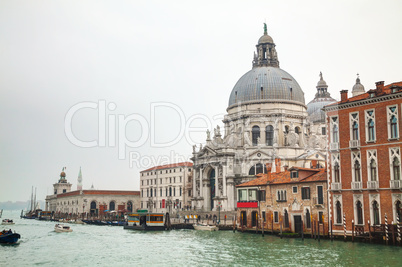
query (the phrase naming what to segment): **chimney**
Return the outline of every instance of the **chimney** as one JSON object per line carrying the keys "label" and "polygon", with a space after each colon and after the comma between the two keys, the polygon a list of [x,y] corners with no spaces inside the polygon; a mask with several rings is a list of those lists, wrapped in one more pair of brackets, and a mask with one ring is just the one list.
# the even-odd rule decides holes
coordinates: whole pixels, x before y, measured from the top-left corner
{"label": "chimney", "polygon": [[379,94],[383,93],[384,89],[384,81],[379,81],[375,83],[376,85],[377,94]]}
{"label": "chimney", "polygon": [[348,99],[348,90],[342,90],[340,91],[341,95],[341,102],[346,102]]}

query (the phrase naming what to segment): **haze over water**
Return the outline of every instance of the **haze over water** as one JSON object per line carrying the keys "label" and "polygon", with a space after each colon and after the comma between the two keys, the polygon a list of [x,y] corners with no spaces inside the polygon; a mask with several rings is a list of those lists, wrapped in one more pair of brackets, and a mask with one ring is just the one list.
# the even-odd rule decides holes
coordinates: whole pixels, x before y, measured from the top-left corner
{"label": "haze over water", "polygon": [[123,227],[84,225],[71,224],[73,233],[54,233],[53,228],[55,223],[33,220],[19,219],[20,211],[4,211],[2,218],[10,218],[15,220],[16,224],[11,228],[22,235],[18,245],[1,245],[0,250],[0,266],[31,266],[35,265],[48,266],[87,266],[102,265],[125,266],[129,265],[168,266],[188,266],[192,265],[203,266],[219,265],[224,266],[276,266],[280,265],[293,266],[389,266],[400,266],[401,262],[402,248],[389,246],[324,240],[319,241],[308,239],[281,239],[277,237],[268,235],[263,236],[254,234],[228,231],[209,232],[190,230],[176,230],[160,232],[144,232],[124,230]]}

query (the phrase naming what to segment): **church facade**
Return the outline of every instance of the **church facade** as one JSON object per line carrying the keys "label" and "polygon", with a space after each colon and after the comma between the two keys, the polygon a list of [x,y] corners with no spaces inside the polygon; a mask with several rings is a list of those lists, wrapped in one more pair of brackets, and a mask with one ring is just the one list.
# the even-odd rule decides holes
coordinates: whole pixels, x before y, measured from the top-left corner
{"label": "church facade", "polygon": [[[295,79],[288,73],[280,68],[278,57],[273,39],[269,36],[265,24],[263,36],[258,40],[252,64],[252,69],[242,76],[235,85],[230,95],[227,111],[223,121],[224,125],[223,133],[218,125],[213,134],[207,131],[206,145],[198,147],[193,146],[193,190],[192,206],[201,210],[219,210],[231,211],[235,210],[237,199],[235,186],[254,179],[256,174],[263,173],[281,171],[288,167],[325,167],[325,152],[326,148],[325,133],[317,130],[321,123],[325,128],[325,113],[322,120],[311,120],[308,111],[315,113],[321,118],[321,109],[327,102],[336,101],[329,97],[326,84],[321,75],[315,99],[311,104],[315,107],[309,109],[305,104],[304,93]],[[324,99],[329,101],[320,101]]]}

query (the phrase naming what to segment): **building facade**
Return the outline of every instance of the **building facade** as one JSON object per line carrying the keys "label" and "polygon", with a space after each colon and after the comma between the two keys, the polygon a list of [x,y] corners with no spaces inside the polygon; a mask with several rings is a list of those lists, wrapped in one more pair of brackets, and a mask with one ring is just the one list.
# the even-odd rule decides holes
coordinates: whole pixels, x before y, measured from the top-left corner
{"label": "building facade", "polygon": [[377,226],[385,223],[385,215],[389,223],[396,222],[401,219],[402,201],[401,162],[401,144],[402,82],[394,83],[385,86],[383,81],[376,83],[376,89],[364,92],[359,77],[353,89],[353,97],[348,98],[348,90],[341,91],[341,101],[324,107],[327,117],[329,145],[329,196],[331,216],[334,233],[343,234],[343,217],[345,216],[347,234],[351,234],[352,226],[352,219],[357,228],[365,232],[369,231],[368,224]]}
{"label": "building facade", "polygon": [[261,229],[264,220],[264,229],[279,232],[281,229],[286,232],[305,233],[311,233],[314,225],[320,225],[320,233],[328,233],[327,184],[327,175],[325,169],[320,169],[293,167],[281,172],[276,172],[260,175],[257,179],[238,185],[237,188],[238,199],[237,204],[237,219],[238,226],[244,229]]}
{"label": "building facade", "polygon": [[[285,166],[312,167],[312,160],[324,166],[325,162],[325,153],[316,153],[316,149],[324,150],[326,142],[322,140],[321,136],[314,136],[308,132],[308,115],[303,92],[296,80],[288,73],[280,68],[275,42],[267,33],[266,24],[263,35],[258,41],[252,64],[252,69],[242,76],[235,85],[230,95],[227,111],[223,121],[224,125],[223,133],[218,125],[212,133],[208,130],[205,146],[193,146],[193,155],[194,169],[192,206],[197,209],[207,211],[220,209],[228,211],[234,211],[236,207],[237,196],[235,186],[253,179],[257,173],[266,173],[269,166],[278,167],[282,172]],[[319,96],[328,97],[325,86],[319,87],[322,92]],[[317,155],[317,158],[311,159],[312,155]],[[313,146],[309,146],[310,142]]]}
{"label": "building facade", "polygon": [[191,206],[190,196],[192,195],[192,168],[193,164],[190,162],[183,162],[181,163],[157,166],[150,168],[140,172],[140,176],[141,208],[154,212],[172,212],[184,209],[189,209]]}
{"label": "building facade", "polygon": [[54,213],[61,213],[81,216],[83,214],[94,217],[101,217],[108,212],[123,213],[137,210],[140,206],[140,191],[109,190],[97,190],[93,189],[87,190],[82,190],[82,176],[80,168],[78,179],[79,183],[81,183],[81,190],[71,191],[72,184],[68,183],[63,167],[59,181],[53,185],[55,194],[46,196],[46,211],[51,211]]}

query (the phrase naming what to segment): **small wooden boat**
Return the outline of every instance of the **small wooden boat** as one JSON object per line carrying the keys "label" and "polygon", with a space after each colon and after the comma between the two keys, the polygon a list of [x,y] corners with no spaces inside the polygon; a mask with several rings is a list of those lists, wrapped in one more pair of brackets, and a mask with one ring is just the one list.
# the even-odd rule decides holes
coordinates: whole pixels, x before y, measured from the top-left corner
{"label": "small wooden boat", "polygon": [[193,224],[194,229],[196,230],[213,231],[217,231],[219,230],[218,226],[211,225],[205,224]]}
{"label": "small wooden boat", "polygon": [[70,232],[74,231],[69,227],[71,226],[67,226],[62,224],[56,224],[54,230],[56,232],[62,233],[63,232]]}
{"label": "small wooden boat", "polygon": [[10,244],[14,244],[15,243],[19,240],[21,236],[17,233],[13,233],[11,229],[9,230],[4,230],[1,232],[0,233],[0,243]]}
{"label": "small wooden boat", "polygon": [[1,224],[4,225],[14,225],[15,223],[14,224],[13,220],[7,219],[3,219]]}

